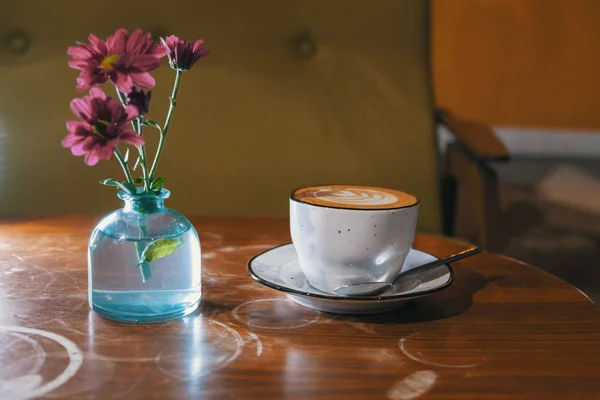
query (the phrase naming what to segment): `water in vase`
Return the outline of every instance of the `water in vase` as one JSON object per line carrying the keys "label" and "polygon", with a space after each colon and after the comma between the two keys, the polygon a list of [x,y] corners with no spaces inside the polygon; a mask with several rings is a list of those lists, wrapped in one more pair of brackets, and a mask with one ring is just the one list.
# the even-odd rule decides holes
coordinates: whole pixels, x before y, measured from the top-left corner
{"label": "water in vase", "polygon": [[[113,229],[119,225],[118,221],[108,225],[112,228],[105,232],[100,225],[92,236],[89,249],[89,261],[92,266],[89,270],[90,292],[90,303],[95,311],[105,317],[121,321],[138,322],[158,322],[181,317],[191,312],[197,307],[201,297],[200,243],[197,234],[189,222],[187,228],[181,224],[174,234],[156,237],[141,235],[123,235],[129,229]],[[145,259],[153,260],[146,263]]]}

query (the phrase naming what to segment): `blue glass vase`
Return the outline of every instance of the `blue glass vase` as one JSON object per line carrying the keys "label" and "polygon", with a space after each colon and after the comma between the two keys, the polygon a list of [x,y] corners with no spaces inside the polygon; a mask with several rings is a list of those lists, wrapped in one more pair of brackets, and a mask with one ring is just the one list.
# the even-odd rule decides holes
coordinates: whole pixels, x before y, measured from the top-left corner
{"label": "blue glass vase", "polygon": [[164,206],[164,201],[171,193],[163,188],[160,194],[140,192],[139,188],[135,195],[121,191],[118,196],[124,201],[124,207],[108,214],[97,224],[91,236],[88,251],[88,264],[89,302],[92,309],[103,317],[117,321],[135,323],[156,323],[180,318],[192,312],[198,307],[201,297],[201,255],[200,242],[196,231],[188,219],[178,212]]}

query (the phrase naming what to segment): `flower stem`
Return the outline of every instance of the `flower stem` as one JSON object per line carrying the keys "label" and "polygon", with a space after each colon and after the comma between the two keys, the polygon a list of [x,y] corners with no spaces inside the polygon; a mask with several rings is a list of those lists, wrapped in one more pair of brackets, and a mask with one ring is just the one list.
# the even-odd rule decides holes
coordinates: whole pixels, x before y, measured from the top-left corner
{"label": "flower stem", "polygon": [[153,179],[155,173],[159,163],[162,152],[164,148],[165,142],[171,122],[173,113],[176,105],[176,99],[181,80],[182,70],[176,70],[176,75],[171,97],[170,98],[170,105],[164,126],[161,132],[158,148],[149,174],[149,178]]}
{"label": "flower stem", "polygon": [[[141,160],[141,164],[144,182],[144,190],[149,192],[149,179],[147,173],[147,169],[145,147],[144,145],[140,146],[136,146],[138,150]],[[152,271],[149,263],[144,262],[139,265],[143,283],[147,282],[152,279]],[[129,169],[122,156],[119,150],[115,148],[115,154],[124,171],[128,181],[133,185],[134,185]],[[142,135],[142,122],[139,117],[131,121],[133,129],[139,134]],[[126,96],[115,87],[117,95],[123,107],[126,108]],[[136,251],[139,259],[144,249],[144,244],[136,241]],[[140,222],[139,227],[144,238],[147,236],[146,226]]]}
{"label": "flower stem", "polygon": [[120,92],[116,86],[115,85],[115,90],[117,94],[118,98],[119,99],[121,104],[123,107],[124,109],[126,106],[126,97],[124,93]]}
{"label": "flower stem", "polygon": [[[143,145],[141,146],[135,146],[138,150],[141,161],[140,164],[141,165],[144,184],[144,190],[148,193],[150,184],[149,181],[149,176],[147,173],[147,166],[145,146]],[[142,129],[141,118],[139,117],[131,121],[132,126],[135,131],[142,136]],[[115,90],[122,106],[125,108],[126,106],[126,95],[118,90],[118,89],[115,85]]]}
{"label": "flower stem", "polygon": [[[149,180],[149,176],[147,172],[147,168],[146,153],[145,145],[140,146],[136,146],[139,152],[141,160],[140,165],[141,165],[144,185],[144,191],[149,192],[150,183]],[[142,131],[142,121],[140,117],[136,118],[135,129],[137,133],[141,136],[143,136]]]}
{"label": "flower stem", "polygon": [[128,182],[133,185],[133,180],[126,162],[125,162],[123,157],[121,153],[118,149],[119,148],[115,148],[114,153],[118,161],[122,168]]}
{"label": "flower stem", "polygon": [[[152,272],[151,267],[149,263],[142,260],[139,266],[142,278],[142,282],[149,282],[152,278]],[[141,256],[145,248],[144,244],[141,242],[136,242],[136,248],[138,259],[141,259]],[[147,235],[146,225],[139,223],[139,228],[142,234],[142,238],[147,238],[148,234]],[[146,217],[143,214],[142,217]]]}

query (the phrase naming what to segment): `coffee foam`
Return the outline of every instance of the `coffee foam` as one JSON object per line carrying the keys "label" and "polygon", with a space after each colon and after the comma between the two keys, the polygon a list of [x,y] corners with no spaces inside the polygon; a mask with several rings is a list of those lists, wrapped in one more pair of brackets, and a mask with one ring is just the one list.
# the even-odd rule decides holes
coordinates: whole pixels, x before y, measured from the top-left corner
{"label": "coffee foam", "polygon": [[418,203],[418,199],[414,196],[397,190],[363,186],[333,185],[315,186],[298,189],[292,193],[292,198],[302,202],[316,205],[341,208],[356,209],[380,209],[399,208],[414,205]]}

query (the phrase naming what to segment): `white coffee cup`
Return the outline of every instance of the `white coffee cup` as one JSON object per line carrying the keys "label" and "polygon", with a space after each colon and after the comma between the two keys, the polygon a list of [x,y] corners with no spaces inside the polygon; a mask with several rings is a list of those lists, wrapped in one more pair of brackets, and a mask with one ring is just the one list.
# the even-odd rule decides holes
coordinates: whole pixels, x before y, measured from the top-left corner
{"label": "white coffee cup", "polygon": [[292,240],[298,256],[299,263],[310,284],[317,289],[329,293],[343,285],[377,281],[389,281],[401,271],[405,259],[412,247],[415,235],[419,209],[419,201],[417,197],[400,191],[374,187],[347,185],[321,185],[295,189],[290,196],[290,228]]}

